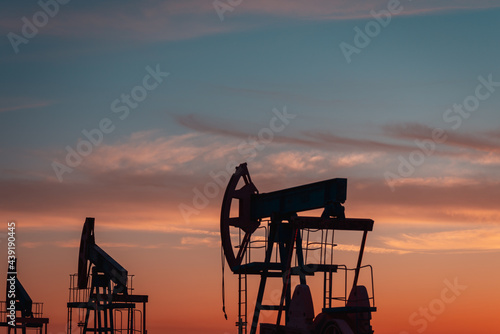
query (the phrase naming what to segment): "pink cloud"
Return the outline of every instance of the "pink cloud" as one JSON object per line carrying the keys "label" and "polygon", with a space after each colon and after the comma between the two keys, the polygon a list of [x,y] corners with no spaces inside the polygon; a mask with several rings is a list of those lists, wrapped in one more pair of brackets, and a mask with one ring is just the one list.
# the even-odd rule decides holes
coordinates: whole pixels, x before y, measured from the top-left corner
{"label": "pink cloud", "polygon": [[[83,219],[89,215],[98,218],[100,228],[148,231],[201,238],[217,237],[221,199],[226,185],[219,186],[217,196],[208,199],[207,204],[186,223],[179,210],[180,203],[193,206],[194,188],[202,192],[207,183],[214,182],[209,172],[230,174],[225,167],[230,158],[238,163],[246,161],[237,150],[240,140],[200,133],[167,136],[155,131],[137,133],[115,143],[99,146],[62,184],[54,177],[37,177],[18,175],[14,178],[0,180],[0,195],[4,199],[0,205],[0,213],[4,220],[14,219],[22,222],[24,227],[43,229],[58,228],[79,233]],[[500,224],[500,216],[497,212],[500,185],[498,177],[490,173],[490,177],[482,176],[467,168],[453,167],[456,161],[430,162],[425,174],[401,179],[393,194],[382,176],[391,152],[372,152],[363,145],[353,146],[350,152],[325,150],[320,147],[303,149],[291,143],[283,142],[265,148],[249,164],[253,180],[260,191],[270,191],[335,177],[349,178],[348,189],[347,212],[349,217],[371,217],[381,224],[407,223],[424,224]]]}
{"label": "pink cloud", "polygon": [[[269,17],[259,19],[259,25],[274,22],[276,17],[287,19],[316,20],[371,19],[370,10],[378,11],[387,9],[388,0],[352,1],[339,0],[335,1],[323,0],[306,1],[293,0],[263,1],[265,0],[244,1],[225,16],[235,18],[221,22],[213,5],[213,1],[189,0],[180,2],[168,1],[151,1],[129,4],[110,6],[103,5],[90,9],[72,9],[71,4],[61,8],[59,13],[40,33],[59,36],[83,37],[143,41],[172,40],[184,39],[239,30],[254,29],[258,23],[251,23],[247,20],[239,20],[246,15],[260,15]],[[402,3],[403,11],[398,15],[419,15],[427,13],[495,8],[500,6],[497,2],[489,0],[467,1],[443,1],[415,1]],[[17,11],[1,21],[0,29],[6,33],[20,31],[22,12]],[[27,13],[23,15],[29,17],[35,13]]]}
{"label": "pink cloud", "polygon": [[43,107],[48,106],[53,104],[52,102],[44,101],[40,101],[42,102],[26,103],[20,103],[12,105],[8,107],[6,107],[0,108],[0,112],[4,112],[21,110],[34,109]]}
{"label": "pink cloud", "polygon": [[[479,151],[494,152],[500,152],[500,141],[494,137],[492,140],[491,135],[495,131],[489,131],[477,132],[472,134],[453,131],[446,131],[446,140],[438,146],[445,146],[456,147],[462,149],[466,148]],[[402,123],[398,124],[393,124],[384,127],[386,133],[397,138],[411,140],[419,139],[420,140],[432,139],[432,133],[435,128],[419,123]]]}
{"label": "pink cloud", "polygon": [[202,237],[204,238],[196,237],[182,237],[181,240],[181,245],[186,246],[184,247],[191,246],[204,246],[212,248],[215,248],[220,246],[220,239],[215,237]]}
{"label": "pink cloud", "polygon": [[384,239],[385,244],[396,249],[412,251],[439,252],[465,252],[488,251],[496,251],[500,250],[500,227],[486,227],[483,228],[448,231],[414,234],[402,234],[396,238],[390,237]]}

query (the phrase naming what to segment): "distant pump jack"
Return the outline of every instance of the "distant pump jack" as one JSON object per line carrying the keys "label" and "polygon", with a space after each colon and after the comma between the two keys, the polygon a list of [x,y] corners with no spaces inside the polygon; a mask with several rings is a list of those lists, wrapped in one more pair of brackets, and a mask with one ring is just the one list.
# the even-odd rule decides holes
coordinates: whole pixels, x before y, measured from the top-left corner
{"label": "distant pump jack", "polygon": [[[78,274],[70,275],[70,298],[67,304],[68,310],[68,325],[67,334],[73,334],[73,323],[74,311],[76,311],[77,327],[74,332],[80,334],[90,333],[109,334],[122,333],[147,334],[146,323],[146,304],[149,300],[147,295],[132,295],[131,277],[125,269],[95,243],[94,228],[94,218],[86,218],[82,232],[78,261]],[[142,310],[136,309],[136,304],[142,304]]]}
{"label": "distant pump jack", "polygon": [[0,327],[7,327],[7,333],[17,333],[18,328],[24,334],[29,330],[35,330],[37,334],[47,333],[47,327],[49,322],[49,318],[43,318],[43,303],[34,303],[26,290],[17,277],[17,259],[14,259],[9,262],[9,268],[7,272],[6,287],[6,302],[0,302]]}

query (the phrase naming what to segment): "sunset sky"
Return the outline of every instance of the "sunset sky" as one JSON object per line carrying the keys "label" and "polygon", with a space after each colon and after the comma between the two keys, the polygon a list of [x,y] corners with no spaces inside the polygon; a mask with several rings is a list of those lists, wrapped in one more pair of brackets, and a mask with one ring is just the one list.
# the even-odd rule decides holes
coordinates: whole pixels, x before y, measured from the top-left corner
{"label": "sunset sky", "polygon": [[[377,334],[433,334],[498,333],[500,254],[500,2],[491,0],[412,0],[216,1],[93,1],[43,0],[39,1],[3,1],[0,5],[1,56],[0,95],[0,254],[7,254],[7,222],[16,221],[19,276],[34,301],[44,302],[50,334],[64,334],[69,275],[76,272],[79,241],[85,217],[96,217],[96,242],[134,275],[136,294],[149,294],[149,334],[236,333],[236,276],[226,272],[228,321],[222,314],[219,215],[225,184],[235,165],[247,161],[252,178],[261,193],[337,177],[349,179],[345,214],[352,218],[372,218],[376,225],[368,238],[364,263],[374,265],[377,308],[372,324]],[[358,235],[336,239],[338,258],[351,266]],[[452,302],[444,303],[442,291],[450,285],[460,286]],[[250,280],[252,291],[257,291],[258,281]],[[318,313],[321,293],[314,295]],[[0,265],[0,278],[8,266]],[[322,284],[319,276],[310,285]],[[272,313],[264,320],[275,321]]]}

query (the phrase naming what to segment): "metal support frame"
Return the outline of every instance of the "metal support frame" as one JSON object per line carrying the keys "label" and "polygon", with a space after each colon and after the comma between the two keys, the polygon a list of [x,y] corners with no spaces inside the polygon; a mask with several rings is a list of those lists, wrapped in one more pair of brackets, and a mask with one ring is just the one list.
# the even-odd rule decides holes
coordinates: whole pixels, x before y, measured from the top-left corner
{"label": "metal support frame", "polygon": [[[306,276],[319,272],[324,272],[324,308],[328,299],[328,310],[333,311],[331,299],[337,299],[332,296],[332,274],[337,271],[338,265],[330,264],[323,263],[315,264],[305,264],[302,242],[302,231],[306,229],[311,230],[328,230],[363,231],[363,237],[356,267],[352,291],[356,291],[368,231],[373,230],[373,220],[345,218],[343,205],[346,199],[347,180],[337,178],[273,192],[260,194],[251,180],[246,164],[241,164],[231,178],[225,192],[221,212],[221,237],[224,254],[233,273],[238,274],[241,282],[241,275],[253,274],[260,275],[260,280],[251,327],[250,334],[256,334],[261,310],[271,310],[278,311],[275,328],[280,329],[284,311],[285,315],[285,327],[288,322],[288,312],[291,299],[291,275],[298,275],[301,284],[306,284]],[[265,253],[264,262],[245,262],[245,254],[250,248],[252,234],[255,232],[264,218],[271,218]],[[262,305],[263,299],[268,278],[282,278],[283,285],[279,305]],[[237,255],[233,251],[230,227],[238,229],[245,234],[239,243]],[[325,209],[320,217],[307,217],[297,216],[298,212],[319,209]],[[234,199],[239,200],[239,213],[236,217],[231,214],[231,206]],[[276,251],[277,258],[273,262],[274,243],[278,244]],[[295,250],[296,267],[292,266]],[[237,189],[240,180],[244,181],[243,186]],[[339,312],[348,312],[345,308]],[[374,306],[369,312],[375,311]],[[239,289],[241,294],[241,283]]]}
{"label": "metal support frame", "polygon": [[[70,299],[67,304],[68,310],[68,334],[72,334],[73,309],[83,310],[85,314],[84,319],[78,324],[83,333],[115,334],[116,326],[115,313],[127,310],[126,333],[130,334],[137,333],[146,334],[146,304],[148,300],[148,295],[132,295],[133,288],[128,285],[130,277],[125,269],[95,243],[94,230],[94,218],[87,217],[82,232],[78,265],[78,274],[70,275]],[[136,303],[142,303],[142,311],[138,319],[141,326],[139,331],[135,330],[136,322]],[[91,314],[93,315],[93,327],[90,326]],[[79,318],[83,315],[79,312]],[[120,331],[122,323],[120,321]]]}
{"label": "metal support frame", "polygon": [[[27,329],[35,329],[39,334],[46,333],[49,319],[43,317],[43,303],[34,303],[26,290],[20,281],[17,275],[17,259],[15,258],[12,263],[9,264],[9,269],[7,270],[6,301],[4,302],[0,302],[0,327],[7,327],[7,333],[10,334],[12,330],[15,334],[19,328],[22,334],[26,334]],[[16,316],[13,327],[7,318],[7,308],[11,303],[15,304],[16,312]],[[15,297],[11,298],[9,291],[9,287],[11,280],[15,286]]]}

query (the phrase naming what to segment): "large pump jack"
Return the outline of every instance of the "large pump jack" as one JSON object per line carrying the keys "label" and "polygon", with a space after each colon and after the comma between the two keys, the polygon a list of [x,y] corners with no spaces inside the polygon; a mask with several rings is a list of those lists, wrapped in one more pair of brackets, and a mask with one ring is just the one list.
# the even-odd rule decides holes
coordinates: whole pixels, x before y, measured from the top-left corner
{"label": "large pump jack", "polygon": [[[135,333],[146,334],[146,304],[148,300],[148,295],[132,295],[133,288],[128,285],[130,278],[126,269],[124,268],[95,243],[94,228],[95,218],[86,218],[82,232],[78,262],[78,275],[70,275],[70,300],[67,304],[68,310],[68,324],[67,333],[72,334],[73,320],[73,309],[84,310],[84,318],[81,311],[78,315],[78,326],[81,334],[91,333],[108,334],[122,333],[131,334]],[[136,303],[142,303],[142,311],[136,309]],[[126,311],[126,325],[123,329],[123,315]],[[135,316],[137,312],[141,313],[139,317]],[[115,319],[119,313],[119,322]],[[93,319],[91,322],[91,314]]]}
{"label": "large pump jack", "polygon": [[15,334],[19,328],[22,334],[26,334],[27,329],[33,329],[40,334],[43,332],[47,333],[47,326],[49,319],[43,317],[43,303],[34,303],[26,290],[18,278],[17,273],[17,259],[15,259],[9,261],[9,270],[7,271],[6,302],[0,302],[3,304],[0,312],[1,314],[0,327],[8,327],[7,333],[11,334],[11,329]]}
{"label": "large pump jack", "polygon": [[[261,311],[278,311],[276,322],[271,324],[260,323],[260,334],[288,333],[317,334],[372,334],[371,319],[371,312],[376,311],[373,295],[373,277],[371,277],[371,298],[366,287],[358,284],[361,269],[371,266],[362,266],[362,260],[367,234],[373,227],[373,220],[345,218],[343,203],[346,199],[347,180],[338,178],[268,193],[259,193],[251,179],[245,162],[237,167],[229,182],[223,198],[220,223],[222,247],[227,262],[233,273],[239,275],[239,312],[237,325],[240,334],[247,332],[247,275],[257,275],[261,277],[250,330],[251,334],[256,334]],[[333,263],[333,234],[334,230],[347,231],[363,231],[362,239],[356,267],[352,269],[354,276],[350,293],[347,299],[347,278],[344,298],[340,307],[333,307],[332,301],[340,299],[332,295],[332,274],[341,269],[348,270],[346,266]],[[303,241],[304,232],[323,230],[330,231],[332,238],[330,264],[326,260],[326,256],[316,263],[308,263],[303,248],[308,246]],[[316,273],[324,273],[323,311],[315,316],[311,293],[305,278]],[[265,254],[263,262],[251,262],[249,254],[252,247],[252,236],[267,217],[269,220],[265,240]],[[281,296],[277,305],[264,305],[263,300],[267,280],[274,277],[281,278],[282,282]],[[316,209],[324,209],[320,217],[312,217],[298,216],[297,213]],[[291,276],[298,276],[300,281],[291,297]],[[233,241],[239,232],[238,246],[233,247]],[[231,207],[235,199],[239,202],[238,209]],[[326,247],[326,243],[322,240],[320,245]],[[272,251],[276,243],[278,249]],[[238,233],[232,233],[236,229]]]}

